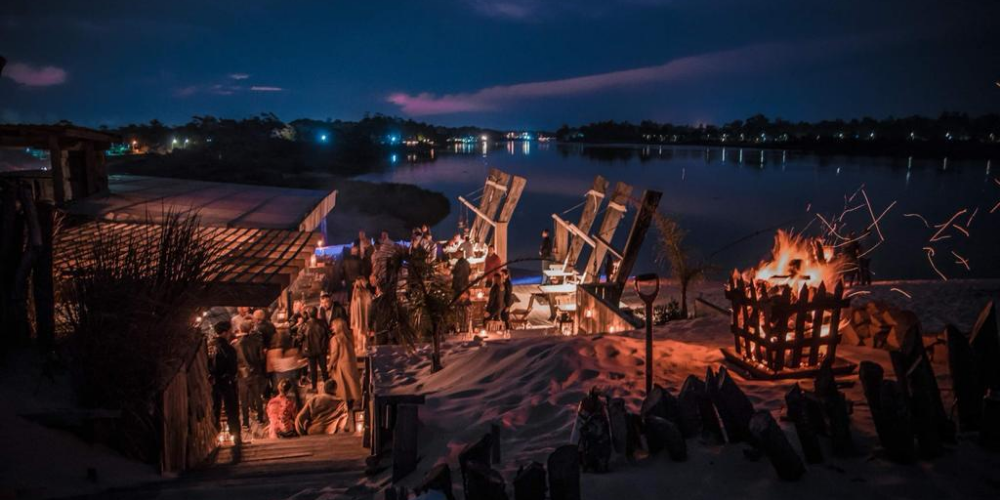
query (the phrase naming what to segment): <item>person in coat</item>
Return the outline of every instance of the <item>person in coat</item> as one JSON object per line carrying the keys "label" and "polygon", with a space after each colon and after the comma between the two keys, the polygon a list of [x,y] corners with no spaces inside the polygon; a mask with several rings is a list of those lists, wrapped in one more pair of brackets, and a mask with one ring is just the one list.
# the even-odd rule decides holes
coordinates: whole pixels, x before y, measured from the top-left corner
{"label": "person in coat", "polygon": [[514,305],[516,298],[513,292],[513,288],[508,269],[501,269],[500,276],[502,287],[503,303],[501,317],[506,329],[510,330],[509,314],[510,308]]}
{"label": "person in coat", "polygon": [[239,399],[242,403],[241,408],[242,422],[245,428],[250,428],[250,411],[253,410],[259,423],[265,423],[264,399],[267,382],[266,369],[266,362],[263,339],[259,330],[254,329],[238,338],[235,345],[238,363],[238,379]]}
{"label": "person in coat", "polygon": [[497,275],[503,264],[501,257],[497,254],[495,246],[490,246],[484,264],[484,274],[491,277]]}
{"label": "person in coat", "polygon": [[318,394],[309,400],[296,417],[295,426],[299,434],[304,435],[332,434],[336,432],[345,430],[347,426],[348,409],[345,403],[334,396],[337,390],[337,382],[328,379],[323,386],[323,393]]}
{"label": "person in coat", "polygon": [[465,257],[460,255],[458,259],[455,263],[452,269],[452,290],[455,297],[459,296],[461,294],[468,288],[471,274],[471,267],[468,261]]}
{"label": "person in coat", "polygon": [[360,376],[357,366],[357,361],[351,336],[351,332],[345,320],[339,319],[334,321],[332,328],[333,333],[330,340],[329,355],[329,366],[328,371],[337,385],[336,397],[346,402],[350,408],[353,403],[361,400]]}
{"label": "person in coat", "polygon": [[548,229],[543,229],[541,235],[541,241],[539,249],[539,256],[541,260],[542,278],[542,284],[548,284],[549,280],[545,273],[548,270],[553,258],[553,246],[549,231]]}
{"label": "person in coat", "polygon": [[367,353],[367,346],[369,317],[372,301],[372,296],[363,277],[359,277],[353,284],[353,292],[352,300],[350,304],[350,326],[353,336],[355,356],[359,357],[364,357]]}
{"label": "person in coat", "polygon": [[308,361],[312,389],[317,389],[317,381],[321,370],[323,380],[328,380],[327,364],[328,336],[329,328],[326,322],[319,318],[319,313],[317,307],[311,307],[308,312],[308,319],[305,325],[305,330],[303,347]]}
{"label": "person in coat", "polygon": [[242,432],[240,431],[239,402],[237,386],[238,360],[236,351],[230,343],[233,335],[231,323],[227,321],[222,321],[213,326],[216,336],[209,360],[209,375],[212,386],[212,398],[215,422],[217,427],[221,427],[221,412],[224,405],[228,426],[238,444]]}
{"label": "person in coat", "polygon": [[489,294],[486,309],[487,318],[492,321],[498,321],[502,320],[502,314],[504,307],[504,301],[502,285],[500,278],[491,278],[486,282],[489,289]]}

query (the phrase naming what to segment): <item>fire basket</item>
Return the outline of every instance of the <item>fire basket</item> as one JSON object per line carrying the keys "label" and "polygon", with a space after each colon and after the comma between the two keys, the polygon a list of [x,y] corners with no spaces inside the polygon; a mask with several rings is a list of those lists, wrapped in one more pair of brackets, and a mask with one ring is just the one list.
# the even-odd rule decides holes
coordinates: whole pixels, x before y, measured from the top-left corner
{"label": "fire basket", "polygon": [[[725,294],[732,304],[731,330],[734,336],[734,349],[722,349],[725,357],[755,378],[768,379],[801,378],[813,376],[824,362],[829,359],[835,374],[852,373],[854,365],[836,357],[836,349],[840,339],[841,311],[850,306],[850,299],[844,297],[844,287],[840,277],[840,262],[826,260],[821,246],[816,242],[778,232],[772,260],[744,273],[734,273],[727,286]],[[832,294],[827,290],[827,283],[833,283]]]}

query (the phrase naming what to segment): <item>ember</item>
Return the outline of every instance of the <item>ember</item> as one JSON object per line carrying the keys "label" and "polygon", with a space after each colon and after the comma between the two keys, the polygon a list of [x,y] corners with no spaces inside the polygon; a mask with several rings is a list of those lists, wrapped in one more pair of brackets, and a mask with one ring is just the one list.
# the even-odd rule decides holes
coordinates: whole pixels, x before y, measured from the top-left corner
{"label": "ember", "polygon": [[[830,249],[824,248],[820,240],[792,236],[780,230],[776,236],[772,259],[742,273],[734,272],[725,293],[732,303],[732,331],[735,338],[734,351],[724,350],[726,357],[759,378],[782,378],[808,376],[828,357],[835,361],[835,352],[840,336],[841,310],[849,306],[850,299],[844,297],[844,288],[840,276],[844,266],[839,258],[832,257]],[[853,370],[853,366],[834,362],[834,371]]]}

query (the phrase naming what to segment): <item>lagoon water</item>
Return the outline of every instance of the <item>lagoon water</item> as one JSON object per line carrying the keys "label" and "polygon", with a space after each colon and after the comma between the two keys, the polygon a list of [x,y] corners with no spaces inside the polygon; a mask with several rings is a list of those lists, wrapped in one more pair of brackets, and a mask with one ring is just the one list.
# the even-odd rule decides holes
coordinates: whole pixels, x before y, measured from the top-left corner
{"label": "lagoon water", "polygon": [[[817,213],[829,219],[851,208],[840,234],[863,233],[873,220],[859,188],[863,187],[876,217],[896,202],[878,223],[885,241],[871,252],[874,279],[941,279],[931,264],[948,278],[1000,278],[1000,211],[989,213],[1000,201],[1000,165],[991,165],[986,161],[954,161],[900,158],[819,156],[791,151],[729,148],[634,146],[589,146],[528,142],[504,142],[436,151],[434,161],[407,162],[403,153],[385,170],[362,179],[409,183],[444,193],[452,202],[452,213],[433,230],[440,239],[454,234],[459,218],[471,216],[456,199],[458,195],[477,196],[490,166],[527,178],[527,186],[511,223],[509,257],[536,256],[541,229],[553,227],[552,213],[559,213],[565,220],[578,221],[580,209],[568,210],[582,202],[596,175],[634,185],[636,197],[645,189],[662,190],[661,210],[676,217],[689,234],[686,242],[717,267],[713,277],[720,278],[733,269],[752,266],[768,255],[776,226],[819,235],[822,225]],[[667,270],[655,264],[655,234],[650,233],[635,271]],[[614,243],[622,246],[632,220],[631,212],[619,228]],[[943,223],[962,210],[967,211],[954,219],[936,242],[929,241]],[[864,248],[872,248],[880,239],[873,235],[865,240]],[[586,249],[579,265],[585,265]]]}

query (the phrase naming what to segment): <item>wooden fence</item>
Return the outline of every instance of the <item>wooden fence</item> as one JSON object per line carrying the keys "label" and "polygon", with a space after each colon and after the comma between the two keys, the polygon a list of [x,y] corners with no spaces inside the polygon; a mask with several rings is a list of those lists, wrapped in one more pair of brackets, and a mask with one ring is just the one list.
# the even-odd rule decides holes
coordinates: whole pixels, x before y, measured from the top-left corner
{"label": "wooden fence", "polygon": [[190,355],[167,384],[161,394],[160,403],[161,432],[160,437],[160,473],[170,473],[184,471],[204,462],[216,448],[218,431],[212,413],[212,396],[208,373],[207,343],[200,339]]}

